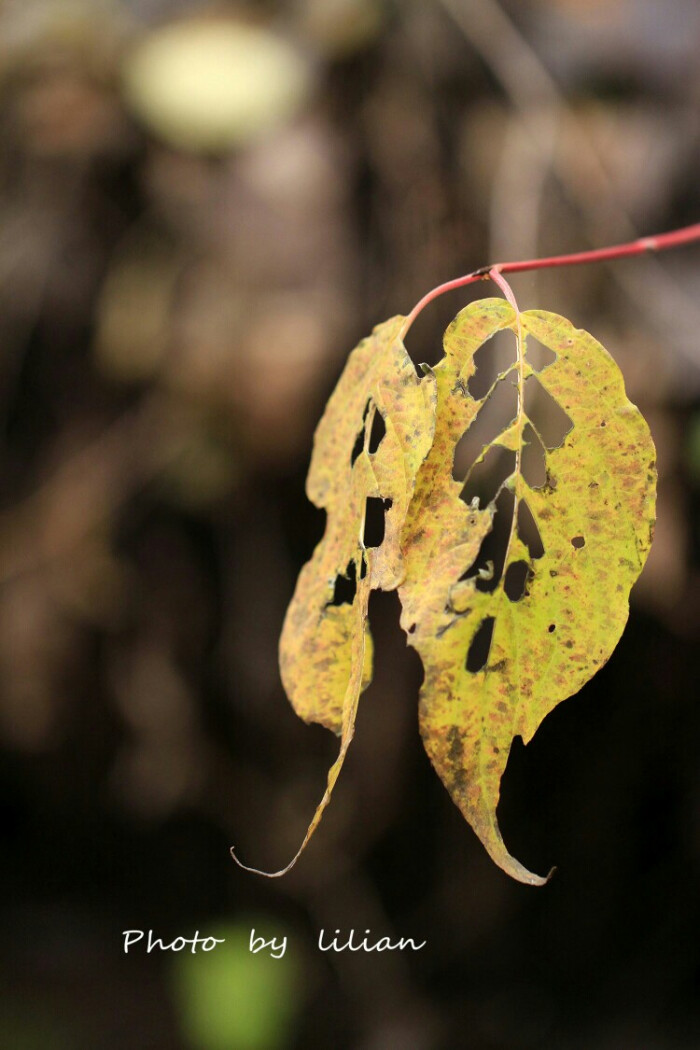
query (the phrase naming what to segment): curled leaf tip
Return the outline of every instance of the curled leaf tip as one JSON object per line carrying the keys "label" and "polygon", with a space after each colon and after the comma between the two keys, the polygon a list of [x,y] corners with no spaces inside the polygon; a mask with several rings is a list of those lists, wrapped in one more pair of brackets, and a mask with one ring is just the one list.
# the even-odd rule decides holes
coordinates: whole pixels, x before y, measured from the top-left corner
{"label": "curled leaf tip", "polygon": [[541,887],[547,884],[556,870],[556,867],[552,867],[546,876],[541,876],[530,871],[513,857],[508,854],[495,855],[489,850],[491,857],[509,876],[525,885]]}
{"label": "curled leaf tip", "polygon": [[531,872],[522,866],[518,865],[516,869],[507,869],[508,874],[518,881],[526,885],[541,887],[548,883],[555,868],[552,868],[548,874],[543,877]]}
{"label": "curled leaf tip", "polygon": [[267,878],[278,878],[283,876],[289,872],[296,863],[301,854],[301,850],[297,853],[290,863],[285,867],[275,872],[267,872],[245,864],[238,858],[235,851],[235,846],[230,847],[230,854],[233,860],[238,867],[247,872]]}
{"label": "curled leaf tip", "polygon": [[517,881],[525,885],[541,887],[548,883],[556,869],[552,867],[546,876],[541,876],[531,871],[508,852],[495,819],[480,819],[477,813],[462,810],[465,816],[475,829],[491,858],[504,872]]}

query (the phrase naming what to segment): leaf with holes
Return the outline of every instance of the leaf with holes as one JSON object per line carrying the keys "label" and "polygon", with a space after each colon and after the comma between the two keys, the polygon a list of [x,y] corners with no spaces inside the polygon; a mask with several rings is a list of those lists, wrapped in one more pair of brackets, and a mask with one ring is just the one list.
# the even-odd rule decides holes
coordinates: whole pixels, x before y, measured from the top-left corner
{"label": "leaf with holes", "polygon": [[[425,675],[420,701],[420,728],[428,754],[453,799],[498,864],[516,879],[532,885],[544,882],[507,853],[495,816],[501,780],[515,735],[528,742],[547,713],[582,686],[610,657],[628,617],[628,594],[646,559],[652,536],[656,479],[653,444],[644,418],[626,398],[622,377],[612,358],[596,340],[557,315],[540,311],[519,312],[503,299],[475,302],[460,313],[444,336],[445,357],[435,369],[437,404],[434,443],[420,470],[402,534],[405,577],[399,589],[403,627],[423,660]],[[475,431],[497,397],[510,388],[515,394],[515,409],[495,434],[488,435],[466,478],[455,480],[451,472],[460,441]],[[481,398],[474,394],[475,354],[488,339],[510,331],[514,357]],[[500,458],[502,478],[485,506],[465,499],[473,474],[495,453]],[[487,561],[483,552],[498,534],[500,546]]]}
{"label": "leaf with holes", "polygon": [[359,695],[371,679],[372,647],[367,622],[367,607],[371,589],[395,589],[403,575],[400,533],[413,492],[416,473],[431,444],[434,425],[435,395],[432,377],[420,380],[400,338],[404,317],[396,317],[380,325],[351,354],[317,428],[307,484],[308,499],[327,512],[326,533],[301,573],[283,625],[279,653],[283,683],[295,711],[307,722],[318,722],[341,736],[340,754],[328,777],[328,786],[299,852],[305,847],[327,804],[352,737]]}

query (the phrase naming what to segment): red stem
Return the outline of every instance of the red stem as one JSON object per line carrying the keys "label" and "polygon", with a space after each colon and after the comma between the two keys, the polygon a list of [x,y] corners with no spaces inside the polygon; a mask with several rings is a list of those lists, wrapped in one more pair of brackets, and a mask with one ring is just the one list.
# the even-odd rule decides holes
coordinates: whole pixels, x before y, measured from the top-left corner
{"label": "red stem", "polygon": [[403,336],[423,309],[433,300],[446,292],[466,286],[479,280],[488,280],[493,271],[504,274],[538,270],[541,269],[613,260],[664,250],[695,241],[700,240],[700,222],[670,232],[648,237],[644,237],[630,243],[599,249],[538,259],[488,265],[463,276],[444,283],[432,289],[416,304],[407,318],[403,330]]}

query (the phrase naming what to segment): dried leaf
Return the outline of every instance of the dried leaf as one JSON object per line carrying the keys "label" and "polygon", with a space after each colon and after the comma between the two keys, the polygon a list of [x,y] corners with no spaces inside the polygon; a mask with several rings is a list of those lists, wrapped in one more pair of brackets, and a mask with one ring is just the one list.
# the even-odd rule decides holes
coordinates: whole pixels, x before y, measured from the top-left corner
{"label": "dried leaf", "polygon": [[[535,885],[544,882],[509,855],[495,819],[501,780],[513,738],[519,734],[527,744],[547,712],[578,689],[606,662],[620,637],[628,614],[628,594],[647,557],[653,528],[655,485],[654,447],[644,418],[625,396],[622,376],[610,355],[589,335],[555,314],[537,311],[519,314],[504,300],[483,300],[462,310],[445,335],[446,358],[437,366],[437,418],[434,445],[421,469],[402,537],[406,575],[399,592],[403,608],[402,623],[426,668],[420,703],[420,726],[426,749],[445,786],[496,862],[519,881]],[[494,332],[510,327],[517,341],[517,361],[494,384],[517,380],[519,409],[513,421],[484,450],[497,445],[515,452],[515,468],[501,488],[512,493],[512,514],[502,571],[474,571],[482,541],[493,528],[495,500],[483,509],[467,506],[461,497],[462,482],[453,480],[451,471],[456,445],[492,395],[476,401],[468,390],[476,351]],[[559,447],[549,447],[528,415],[528,385],[539,383],[567,414],[573,426]],[[534,431],[545,454],[546,479],[540,488],[524,479],[523,458]],[[530,365],[528,340],[537,340],[557,356],[537,374]],[[520,563],[519,587],[509,586],[509,568]]]}

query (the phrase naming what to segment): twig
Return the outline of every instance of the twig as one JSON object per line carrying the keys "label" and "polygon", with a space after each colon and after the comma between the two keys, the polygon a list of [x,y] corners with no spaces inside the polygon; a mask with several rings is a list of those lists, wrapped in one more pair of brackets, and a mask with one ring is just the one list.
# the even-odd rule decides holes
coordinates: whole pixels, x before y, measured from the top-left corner
{"label": "twig", "polygon": [[406,319],[402,332],[403,337],[411,325],[426,306],[445,292],[464,287],[477,281],[491,279],[493,271],[500,274],[516,273],[598,262],[610,261],[669,249],[700,240],[700,222],[673,231],[643,238],[624,244],[581,252],[520,261],[491,264],[437,286],[427,293],[414,307]]}

